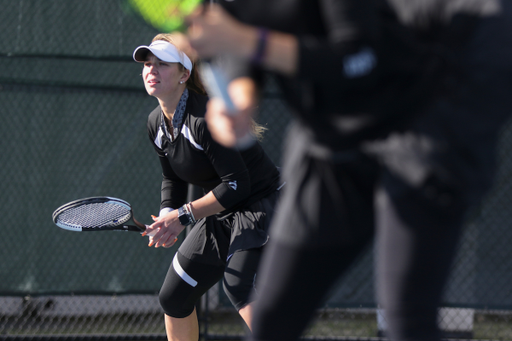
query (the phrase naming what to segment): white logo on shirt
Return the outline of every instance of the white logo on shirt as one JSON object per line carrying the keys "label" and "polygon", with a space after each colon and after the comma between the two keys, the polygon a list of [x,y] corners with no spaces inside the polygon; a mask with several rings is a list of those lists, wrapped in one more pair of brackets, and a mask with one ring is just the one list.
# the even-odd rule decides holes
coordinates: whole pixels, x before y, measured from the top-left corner
{"label": "white logo on shirt", "polygon": [[355,54],[345,56],[343,61],[344,67],[344,72],[347,77],[350,78],[362,77],[368,74],[375,68],[377,61],[375,54],[372,49],[366,48]]}
{"label": "white logo on shirt", "polygon": [[228,184],[233,190],[237,190],[237,181],[232,181],[228,182]]}

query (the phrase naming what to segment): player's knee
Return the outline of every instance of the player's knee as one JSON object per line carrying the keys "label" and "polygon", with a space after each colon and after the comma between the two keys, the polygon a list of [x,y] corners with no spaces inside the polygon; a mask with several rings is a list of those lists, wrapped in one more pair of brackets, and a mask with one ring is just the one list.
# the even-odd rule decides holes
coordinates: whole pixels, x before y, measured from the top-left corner
{"label": "player's knee", "polygon": [[188,316],[194,311],[195,304],[191,302],[184,302],[180,300],[178,295],[160,295],[159,297],[161,306],[164,312],[168,315],[172,317],[179,318],[183,318]]}
{"label": "player's knee", "polygon": [[188,299],[176,291],[172,292],[165,291],[161,291],[159,295],[159,299],[161,307],[166,314],[172,317],[179,318],[183,318],[189,316],[193,312],[195,305],[195,300]]}
{"label": "player's knee", "polygon": [[233,306],[238,310],[239,310],[251,302],[251,298],[254,292],[254,283],[245,281],[245,282],[238,277],[234,276],[226,276],[223,281],[223,287],[226,294]]}
{"label": "player's knee", "polygon": [[173,268],[171,268],[166,277],[159,294],[159,299],[161,307],[166,314],[172,317],[181,318],[189,316],[193,312],[196,302],[203,293],[185,281],[179,276]]}

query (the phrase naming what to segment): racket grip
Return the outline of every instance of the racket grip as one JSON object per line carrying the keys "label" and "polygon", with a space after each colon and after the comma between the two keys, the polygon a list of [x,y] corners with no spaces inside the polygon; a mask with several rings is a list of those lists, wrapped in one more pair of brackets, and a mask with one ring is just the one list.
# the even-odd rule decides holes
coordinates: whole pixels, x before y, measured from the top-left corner
{"label": "racket grip", "polygon": [[228,112],[232,116],[236,114],[236,108],[230,97],[228,93],[228,83],[220,68],[217,67],[207,62],[203,62],[201,66],[201,76],[205,86],[210,96],[222,99],[225,105]]}

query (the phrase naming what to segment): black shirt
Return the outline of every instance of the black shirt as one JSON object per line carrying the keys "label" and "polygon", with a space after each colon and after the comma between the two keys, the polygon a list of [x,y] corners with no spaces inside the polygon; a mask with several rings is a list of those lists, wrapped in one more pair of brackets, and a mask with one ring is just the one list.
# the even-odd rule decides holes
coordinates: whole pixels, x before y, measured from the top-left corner
{"label": "black shirt", "polygon": [[[297,74],[293,77],[277,76],[291,110],[318,144],[337,150],[356,147],[364,140],[383,137],[389,132],[407,124],[409,119],[418,114],[436,94],[445,92],[452,73],[456,73],[458,64],[457,49],[465,44],[479,18],[495,14],[499,9],[499,0],[253,0],[240,1],[219,0],[220,4],[237,19],[248,24],[292,34],[298,38],[299,49]],[[257,74],[262,71],[255,67],[245,69]],[[245,68],[238,66],[231,69],[241,73]],[[231,74],[232,78],[242,74]]]}
{"label": "black shirt", "polygon": [[207,98],[190,90],[183,119],[181,131],[173,141],[169,140],[164,131],[166,125],[161,119],[161,110],[160,105],[149,114],[147,127],[150,140],[158,154],[162,166],[163,174],[161,197],[161,208],[169,207],[175,209],[186,203],[188,183],[202,187],[205,193],[211,191],[222,206],[226,209],[223,214],[238,210],[255,202],[276,190],[279,185],[279,173],[277,169],[258,143],[243,152],[221,146],[212,139],[204,119]]}

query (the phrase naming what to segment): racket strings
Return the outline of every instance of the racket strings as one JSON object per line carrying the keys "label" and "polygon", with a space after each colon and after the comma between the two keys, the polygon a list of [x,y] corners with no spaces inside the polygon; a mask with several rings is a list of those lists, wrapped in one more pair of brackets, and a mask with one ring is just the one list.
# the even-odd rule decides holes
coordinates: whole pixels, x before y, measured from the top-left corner
{"label": "racket strings", "polygon": [[123,224],[131,218],[131,213],[129,209],[123,206],[110,203],[92,203],[68,209],[61,213],[56,219],[57,223],[73,228],[79,227],[86,228],[113,227]]}

